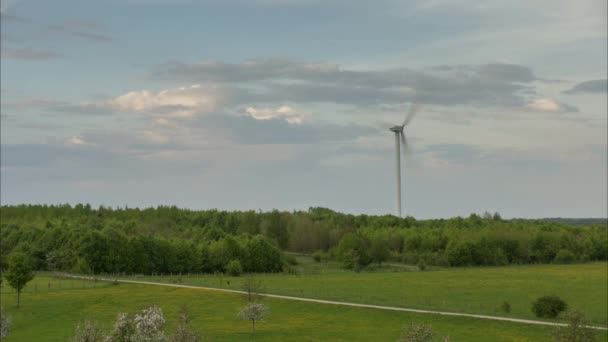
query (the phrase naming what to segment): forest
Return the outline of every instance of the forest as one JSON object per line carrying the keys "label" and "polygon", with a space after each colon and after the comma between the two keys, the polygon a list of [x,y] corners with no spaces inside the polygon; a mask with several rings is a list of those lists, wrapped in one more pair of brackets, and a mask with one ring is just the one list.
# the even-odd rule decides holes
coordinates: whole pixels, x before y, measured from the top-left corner
{"label": "forest", "polygon": [[0,233],[1,267],[5,268],[8,255],[15,251],[22,252],[29,256],[35,270],[66,271],[87,274],[162,274],[226,272],[230,274],[291,271],[296,261],[290,252],[310,254],[318,261],[337,260],[346,268],[357,270],[387,261],[402,262],[422,266],[479,266],[548,263],[573,263],[608,259],[607,225],[603,222],[573,226],[556,220],[505,220],[497,213],[445,219],[417,220],[412,217],[400,218],[390,215],[377,216],[344,214],[325,208],[313,207],[306,211],[280,212],[203,210],[199,211],[167,206],[141,209],[131,208],[92,207],[87,204],[67,205],[17,205],[1,207]]}

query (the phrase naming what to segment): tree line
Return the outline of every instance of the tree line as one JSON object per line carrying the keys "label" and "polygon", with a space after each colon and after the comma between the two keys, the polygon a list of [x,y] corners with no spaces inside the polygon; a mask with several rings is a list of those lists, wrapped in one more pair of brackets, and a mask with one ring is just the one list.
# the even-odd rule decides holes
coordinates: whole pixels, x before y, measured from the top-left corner
{"label": "tree line", "polygon": [[154,274],[208,272],[280,272],[292,261],[282,251],[314,253],[321,259],[334,259],[342,261],[345,267],[358,268],[388,260],[401,261],[413,264],[451,266],[522,264],[604,260],[608,259],[607,226],[601,223],[574,227],[563,223],[544,220],[503,220],[498,213],[446,219],[417,220],[412,217],[401,218],[390,215],[354,215],[339,213],[326,208],[311,208],[306,211],[283,212],[192,210],[168,206],[141,209],[129,208],[92,207],[86,204],[67,205],[21,205],[1,207],[0,233],[1,265],[4,269],[8,255],[15,251],[28,254],[36,270],[58,270],[85,273],[133,273]]}

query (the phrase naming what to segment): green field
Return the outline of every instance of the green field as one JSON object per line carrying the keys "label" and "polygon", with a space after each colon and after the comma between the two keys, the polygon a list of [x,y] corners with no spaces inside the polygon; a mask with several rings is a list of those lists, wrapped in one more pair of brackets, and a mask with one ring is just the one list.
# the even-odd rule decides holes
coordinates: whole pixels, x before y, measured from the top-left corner
{"label": "green field", "polygon": [[[3,283],[1,298],[6,313],[12,316],[14,322],[12,336],[6,341],[65,341],[72,334],[75,322],[84,319],[95,319],[108,331],[118,311],[132,312],[154,304],[164,309],[168,322],[168,330],[172,331],[180,306],[186,303],[193,317],[193,323],[204,335],[207,341],[371,341],[396,341],[403,325],[411,321],[430,323],[439,335],[449,335],[452,341],[550,341],[550,327],[476,319],[357,308],[267,298],[263,301],[271,307],[271,317],[257,326],[259,330],[253,339],[249,333],[249,324],[237,319],[236,313],[243,302],[240,295],[195,289],[186,289],[130,284],[114,285],[108,282],[63,279],[42,273],[28,284],[22,296],[22,308],[16,309],[16,294]],[[280,274],[255,276],[263,282],[264,292],[354,302],[495,315],[522,318],[535,318],[530,311],[530,302],[540,295],[555,294],[565,299],[573,309],[582,311],[596,324],[605,325],[607,312],[607,263],[575,265],[548,265],[487,268],[440,269],[422,272],[400,265],[389,266],[378,271],[356,273],[339,269],[336,264],[314,263],[305,258],[300,258],[301,275]],[[182,275],[170,277],[138,277],[136,279],[239,289],[243,277]],[[510,314],[501,313],[498,306],[507,300],[513,308]],[[608,337],[604,330],[598,333],[602,341]]]}
{"label": "green field", "polygon": [[[74,287],[51,291],[28,292],[23,295],[22,308],[16,309],[13,293],[2,292],[1,298],[6,312],[13,317],[13,333],[6,341],[66,341],[73,331],[74,322],[84,319],[95,319],[108,330],[118,311],[134,311],[156,303],[163,309],[168,320],[168,330],[172,331],[180,306],[186,303],[193,318],[193,323],[210,341],[396,341],[402,326],[411,321],[430,323],[441,336],[449,335],[452,341],[550,341],[549,335],[552,328],[531,325],[464,318],[395,312],[371,309],[355,308],[280,300],[267,298],[263,300],[270,308],[271,314],[268,320],[259,324],[257,334],[252,338],[249,333],[249,324],[237,319],[236,313],[243,302],[241,296],[236,294],[220,293],[203,290],[170,288],[132,284],[110,285],[94,288],[78,288],[75,281]],[[41,283],[49,282],[49,278],[40,277],[37,281]],[[606,339],[606,333],[602,332],[600,337]]]}
{"label": "green field", "polygon": [[[572,309],[582,312],[595,324],[606,326],[608,311],[608,263],[598,263],[567,265],[535,265],[485,268],[453,268],[422,272],[398,271],[400,267],[392,266],[392,272],[365,272],[357,273],[339,269],[334,265],[312,264],[304,258],[300,258],[303,273],[299,275],[278,274],[256,275],[262,282],[266,293],[391,306],[493,315],[532,319],[536,319],[531,310],[531,303],[537,298],[544,295],[557,295],[564,299]],[[239,289],[243,277],[201,275],[195,276],[136,277],[143,280],[235,289]],[[512,310],[509,315],[501,311],[500,306],[505,300],[511,305]]]}

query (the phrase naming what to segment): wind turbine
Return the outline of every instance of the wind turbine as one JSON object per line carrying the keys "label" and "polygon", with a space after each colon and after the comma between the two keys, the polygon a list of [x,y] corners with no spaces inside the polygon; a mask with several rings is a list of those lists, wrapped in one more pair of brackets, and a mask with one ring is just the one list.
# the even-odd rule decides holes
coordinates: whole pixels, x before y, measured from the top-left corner
{"label": "wind turbine", "polygon": [[404,127],[408,125],[411,121],[419,108],[419,105],[411,104],[409,108],[408,112],[402,125],[392,126],[389,130],[395,133],[396,162],[396,200],[397,216],[401,218],[401,164],[400,166],[401,145],[403,145],[403,149],[404,157],[408,150],[408,146],[404,131]]}

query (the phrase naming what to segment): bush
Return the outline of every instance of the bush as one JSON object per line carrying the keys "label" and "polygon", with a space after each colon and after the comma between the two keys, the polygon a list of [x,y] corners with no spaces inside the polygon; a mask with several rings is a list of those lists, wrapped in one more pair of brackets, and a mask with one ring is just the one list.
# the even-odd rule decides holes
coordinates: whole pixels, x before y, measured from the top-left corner
{"label": "bush", "polygon": [[231,260],[226,266],[226,271],[229,275],[234,276],[240,276],[243,270],[241,264],[239,260]]}
{"label": "bush", "polygon": [[82,323],[78,323],[76,327],[75,334],[70,340],[72,342],[102,342],[104,338],[103,334],[97,323],[92,321],[85,321]]}
{"label": "bush", "polygon": [[567,304],[560,298],[556,296],[544,296],[539,298],[532,304],[532,310],[538,318],[555,318],[563,311],[567,309]]}
{"label": "bush", "polygon": [[317,262],[321,262],[322,260],[322,252],[320,251],[315,251],[312,255],[314,261]]}
{"label": "bush", "polygon": [[294,266],[298,264],[297,259],[292,255],[284,255],[284,259],[287,264],[290,265]]}
{"label": "bush", "polygon": [[420,271],[424,271],[426,268],[426,264],[422,258],[418,263],[418,265],[417,266]]}
{"label": "bush", "polygon": [[502,311],[507,314],[511,312],[511,306],[509,302],[505,301],[501,304],[501,311]]}
{"label": "bush", "polygon": [[403,328],[402,334],[398,340],[398,342],[425,342],[430,341],[433,337],[433,328],[429,325],[421,324],[417,324],[412,322]]}
{"label": "bush", "polygon": [[576,260],[576,256],[570,251],[566,249],[561,249],[556,255],[554,259],[554,263],[563,264],[570,264],[575,262]]}
{"label": "bush", "polygon": [[199,342],[203,340],[200,335],[190,327],[191,321],[187,308],[184,305],[180,310],[178,323],[175,334],[171,338],[170,342]]}
{"label": "bush", "polygon": [[3,313],[3,308],[0,304],[0,339],[4,338],[9,336],[11,331],[12,321],[10,316],[6,316],[4,312]]}

